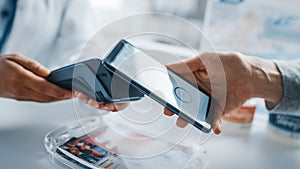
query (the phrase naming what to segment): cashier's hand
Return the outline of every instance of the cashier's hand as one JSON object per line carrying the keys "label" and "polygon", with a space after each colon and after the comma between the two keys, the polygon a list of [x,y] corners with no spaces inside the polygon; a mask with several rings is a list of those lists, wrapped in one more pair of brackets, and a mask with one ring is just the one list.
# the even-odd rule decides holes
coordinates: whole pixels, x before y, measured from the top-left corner
{"label": "cashier's hand", "polygon": [[67,99],[72,97],[72,93],[56,86],[50,83],[45,79],[50,73],[50,71],[37,62],[33,60],[19,54],[0,54],[0,97],[10,98],[15,99],[21,101],[49,102]]}
{"label": "cashier's hand", "polygon": [[98,109],[110,111],[115,112],[125,109],[128,105],[129,103],[112,104],[102,103],[100,103],[96,101],[93,99],[87,97],[87,96],[80,92],[79,91],[75,91],[74,96],[78,98],[83,102],[90,105],[91,106]]}
{"label": "cashier's hand", "polygon": [[[231,52],[222,52],[220,53],[204,53],[194,58],[177,63],[169,65],[167,67],[182,77],[191,82],[195,81],[200,88],[211,94],[213,89],[215,103],[213,107],[214,113],[213,130],[218,135],[221,131],[221,119],[222,115],[232,111],[240,107],[246,101],[252,97],[263,97],[259,94],[269,90],[272,86],[266,86],[264,90],[259,91],[255,89],[255,86],[261,87],[264,85],[252,84],[256,81],[259,83],[263,81],[258,79],[266,79],[265,74],[269,72],[262,72],[266,69],[260,68],[263,63],[267,69],[270,70],[276,69],[275,64],[269,61],[264,60],[260,60],[257,58],[243,55],[239,53]],[[189,124],[179,117],[177,121],[177,126],[184,127]],[[174,115],[171,111],[165,109],[165,115]],[[275,102],[281,97],[279,95],[277,98],[273,97],[274,98],[269,100]],[[225,72],[225,79],[220,81]],[[223,92],[224,97],[218,94]],[[279,87],[278,89],[272,89],[275,90],[280,91]],[[278,92],[273,92],[274,93],[280,93]]]}

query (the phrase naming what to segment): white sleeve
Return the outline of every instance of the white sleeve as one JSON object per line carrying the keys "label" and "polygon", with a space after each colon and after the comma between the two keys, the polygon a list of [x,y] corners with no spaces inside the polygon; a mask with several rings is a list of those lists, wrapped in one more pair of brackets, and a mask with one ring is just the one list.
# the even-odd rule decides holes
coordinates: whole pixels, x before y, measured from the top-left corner
{"label": "white sleeve", "polygon": [[73,63],[77,61],[80,55],[82,49],[86,43],[92,36],[96,31],[96,24],[94,24],[94,12],[89,0],[69,0],[65,8],[61,19],[60,28],[56,38],[53,45],[49,50],[47,59],[48,59],[47,67],[51,69],[57,68],[66,65]]}

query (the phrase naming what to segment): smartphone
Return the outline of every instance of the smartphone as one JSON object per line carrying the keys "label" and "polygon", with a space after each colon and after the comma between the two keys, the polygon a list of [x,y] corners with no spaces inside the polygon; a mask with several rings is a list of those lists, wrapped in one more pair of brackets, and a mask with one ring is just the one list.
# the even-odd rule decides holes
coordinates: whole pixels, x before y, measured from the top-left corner
{"label": "smartphone", "polygon": [[206,93],[193,85],[167,68],[166,66],[162,64],[147,53],[134,46],[126,40],[121,40],[102,61],[104,66],[115,75],[127,81],[138,90],[151,98],[188,122],[200,130],[206,133],[210,133],[212,126],[212,119],[208,115],[211,101],[211,97]]}
{"label": "smartphone", "polygon": [[[47,78],[48,81],[53,83],[65,89],[70,90],[77,90],[83,93],[90,98],[94,99],[99,102],[108,103],[119,103],[138,100],[142,98],[145,95],[140,92],[134,88],[126,81],[124,79],[115,77],[112,84],[113,74],[105,68],[102,64],[103,62],[99,59],[91,59],[85,61],[69,65],[58,69],[51,72],[51,73]],[[127,86],[128,90],[124,90]],[[114,93],[111,93],[113,89]]]}

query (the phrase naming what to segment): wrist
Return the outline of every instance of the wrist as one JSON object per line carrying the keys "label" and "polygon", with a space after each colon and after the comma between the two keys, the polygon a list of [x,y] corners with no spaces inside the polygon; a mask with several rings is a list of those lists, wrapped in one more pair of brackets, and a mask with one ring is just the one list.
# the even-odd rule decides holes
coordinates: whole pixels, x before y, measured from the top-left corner
{"label": "wrist", "polygon": [[251,72],[251,80],[253,88],[253,97],[255,97],[264,98],[265,100],[276,104],[280,102],[282,98],[283,94],[282,83],[282,79],[281,74],[276,65],[273,61],[269,60],[262,59],[255,57],[250,57],[249,60]]}

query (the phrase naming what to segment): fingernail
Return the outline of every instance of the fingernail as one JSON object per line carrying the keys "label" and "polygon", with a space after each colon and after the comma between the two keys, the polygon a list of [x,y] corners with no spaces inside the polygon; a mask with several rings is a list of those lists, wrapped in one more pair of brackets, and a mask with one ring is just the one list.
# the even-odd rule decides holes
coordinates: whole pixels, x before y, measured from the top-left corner
{"label": "fingernail", "polygon": [[41,76],[48,76],[51,72],[51,71],[42,65],[41,64],[38,71],[42,73],[44,74]]}
{"label": "fingernail", "polygon": [[214,131],[215,134],[218,135],[221,133],[222,129],[222,126],[219,122],[218,127],[215,128]]}

